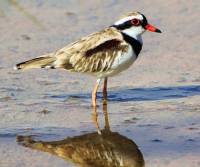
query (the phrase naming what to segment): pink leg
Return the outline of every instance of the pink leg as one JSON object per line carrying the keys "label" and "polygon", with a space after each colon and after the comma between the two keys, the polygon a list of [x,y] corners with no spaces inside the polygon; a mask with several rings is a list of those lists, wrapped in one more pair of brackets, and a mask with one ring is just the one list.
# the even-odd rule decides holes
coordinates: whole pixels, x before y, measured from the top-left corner
{"label": "pink leg", "polygon": [[97,93],[100,82],[100,79],[98,79],[92,93],[92,103],[93,107],[96,107],[97,105],[96,101],[97,97]]}

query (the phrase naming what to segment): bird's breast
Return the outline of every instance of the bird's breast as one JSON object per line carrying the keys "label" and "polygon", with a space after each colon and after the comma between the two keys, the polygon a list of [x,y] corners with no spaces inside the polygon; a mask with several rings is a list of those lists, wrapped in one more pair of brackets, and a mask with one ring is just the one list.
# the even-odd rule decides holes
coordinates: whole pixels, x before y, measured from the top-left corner
{"label": "bird's breast", "polygon": [[133,50],[131,46],[130,45],[127,51],[128,52],[119,53],[117,57],[116,55],[116,57],[111,68],[114,69],[122,69],[122,71],[124,67],[125,69],[129,67],[136,59],[137,57]]}
{"label": "bird's breast", "polygon": [[112,76],[116,75],[130,67],[137,58],[137,57],[131,46],[130,45],[127,51],[128,52],[118,52],[118,54],[115,58],[109,71],[104,72],[99,74],[99,77],[102,78],[110,76]]}

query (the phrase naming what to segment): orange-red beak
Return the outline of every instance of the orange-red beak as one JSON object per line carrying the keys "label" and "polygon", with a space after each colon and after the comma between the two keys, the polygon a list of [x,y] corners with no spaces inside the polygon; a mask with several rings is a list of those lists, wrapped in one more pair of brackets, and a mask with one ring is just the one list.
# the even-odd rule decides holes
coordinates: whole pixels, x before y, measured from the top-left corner
{"label": "orange-red beak", "polygon": [[148,24],[145,26],[146,31],[147,30],[153,32],[161,33],[161,30],[160,30],[152,25]]}

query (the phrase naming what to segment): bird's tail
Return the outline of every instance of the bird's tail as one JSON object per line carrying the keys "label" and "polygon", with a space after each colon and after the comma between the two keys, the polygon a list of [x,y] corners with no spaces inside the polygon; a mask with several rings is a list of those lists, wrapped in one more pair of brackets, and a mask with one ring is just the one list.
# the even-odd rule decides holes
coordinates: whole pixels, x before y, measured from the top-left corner
{"label": "bird's tail", "polygon": [[48,55],[46,55],[32,59],[18,64],[13,68],[16,70],[23,70],[35,68],[54,68],[54,63],[56,59],[56,57],[55,57],[50,54]]}

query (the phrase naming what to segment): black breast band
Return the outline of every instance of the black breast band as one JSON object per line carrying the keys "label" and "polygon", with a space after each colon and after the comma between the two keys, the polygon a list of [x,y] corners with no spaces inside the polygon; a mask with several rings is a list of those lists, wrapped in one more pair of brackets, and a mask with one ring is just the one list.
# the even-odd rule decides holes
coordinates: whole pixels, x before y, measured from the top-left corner
{"label": "black breast band", "polygon": [[142,44],[137,40],[135,38],[131,37],[128,35],[122,32],[121,32],[125,41],[131,45],[133,50],[134,50],[135,53],[138,58],[138,56],[142,48]]}

